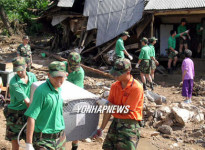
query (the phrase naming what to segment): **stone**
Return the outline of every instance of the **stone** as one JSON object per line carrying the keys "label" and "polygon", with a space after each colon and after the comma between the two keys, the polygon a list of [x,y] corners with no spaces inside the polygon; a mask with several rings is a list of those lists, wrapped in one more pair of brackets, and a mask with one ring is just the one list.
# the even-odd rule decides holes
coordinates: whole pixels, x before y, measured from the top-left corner
{"label": "stone", "polygon": [[158,129],[157,129],[160,133],[165,134],[171,135],[173,130],[172,129],[170,126],[166,125],[161,125],[163,126],[158,127]]}
{"label": "stone", "polygon": [[198,132],[195,132],[191,134],[190,133],[190,137],[195,137],[197,138],[204,135],[203,134],[201,131],[196,131]]}
{"label": "stone", "polygon": [[182,109],[178,107],[172,107],[172,111],[175,117],[175,119],[181,126],[185,126],[185,122],[186,123],[193,117],[194,113],[194,112],[189,111],[186,109]]}
{"label": "stone", "polygon": [[199,123],[204,121],[204,114],[203,113],[199,113],[193,117],[193,121],[196,123]]}
{"label": "stone", "polygon": [[105,98],[109,96],[110,91],[105,91],[103,94],[104,99]]}
{"label": "stone", "polygon": [[152,133],[151,132],[151,136],[157,136],[161,133],[160,132],[156,132],[156,131]]}

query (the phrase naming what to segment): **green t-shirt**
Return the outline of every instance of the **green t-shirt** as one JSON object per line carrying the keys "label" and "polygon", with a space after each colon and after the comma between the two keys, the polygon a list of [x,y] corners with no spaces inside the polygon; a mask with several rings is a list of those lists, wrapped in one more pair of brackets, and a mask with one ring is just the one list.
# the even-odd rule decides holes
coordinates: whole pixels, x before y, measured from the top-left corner
{"label": "green t-shirt", "polygon": [[28,77],[28,82],[26,85],[17,74],[12,78],[9,84],[10,100],[10,104],[8,106],[9,109],[18,110],[22,110],[27,109],[27,107],[23,99],[30,98],[30,91],[32,83],[37,81],[36,77],[33,73],[29,72],[26,72],[26,73]]}
{"label": "green t-shirt", "polygon": [[[186,29],[187,31],[186,26],[179,25],[177,31],[178,31],[178,35],[179,34],[186,31]],[[186,33],[183,35],[188,35]]]}
{"label": "green t-shirt", "polygon": [[115,51],[116,55],[117,56],[121,58],[125,58],[123,50],[125,50],[124,43],[122,38],[119,38],[116,43]]}
{"label": "green t-shirt", "polygon": [[31,51],[30,45],[28,44],[26,45],[20,44],[18,48],[17,47],[17,52],[20,56],[25,57],[31,57],[32,52]]}
{"label": "green t-shirt", "polygon": [[146,45],[142,47],[141,50],[139,57],[139,59],[144,59],[149,60],[150,58],[150,54],[151,48],[147,45]]}
{"label": "green t-shirt", "polygon": [[150,53],[150,57],[154,57],[155,59],[155,47],[151,44],[149,44],[150,49],[151,47]]}
{"label": "green t-shirt", "polygon": [[174,50],[176,47],[176,37],[177,39],[180,35],[181,34],[177,34],[177,35],[173,37],[171,36],[169,37],[168,42],[168,46],[169,50],[171,46]]}
{"label": "green t-shirt", "polygon": [[60,93],[61,92],[61,88],[58,88],[58,91],[54,89],[48,78],[47,81],[38,87],[34,93],[33,100],[31,104],[25,113],[25,115],[34,119],[35,119],[35,127],[34,131],[37,132],[48,133],[46,134],[56,133],[60,132],[60,131],[65,129],[65,127],[63,115],[63,100]]}
{"label": "green t-shirt", "polygon": [[[67,78],[67,82],[68,81],[82,88],[84,88],[84,78],[85,74],[83,69],[81,66],[78,71],[74,71],[70,73],[69,74]],[[65,60],[64,63],[66,66],[66,70],[68,73],[68,64]]]}
{"label": "green t-shirt", "polygon": [[202,26],[201,22],[199,25],[198,23],[196,27],[197,35],[201,35],[200,36],[202,35],[202,31],[199,31]]}

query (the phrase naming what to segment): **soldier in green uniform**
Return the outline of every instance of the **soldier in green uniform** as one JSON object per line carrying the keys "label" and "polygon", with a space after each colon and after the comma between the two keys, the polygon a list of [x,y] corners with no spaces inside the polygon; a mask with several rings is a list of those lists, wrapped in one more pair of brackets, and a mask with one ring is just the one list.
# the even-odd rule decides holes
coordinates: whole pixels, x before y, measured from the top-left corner
{"label": "soldier in green uniform", "polygon": [[[66,66],[66,70],[69,74],[67,78],[68,81],[82,88],[84,88],[84,78],[85,74],[83,69],[80,64],[81,60],[81,56],[76,52],[71,52],[68,57],[68,61],[66,63],[66,61],[64,62]],[[78,141],[73,141],[72,144],[72,150],[77,150],[78,146]]]}
{"label": "soldier in green uniform", "polygon": [[197,41],[198,45],[197,50],[197,55],[196,55],[199,59],[201,55],[202,43],[202,33],[203,29],[202,25],[203,17],[201,20],[201,23],[197,24],[196,28],[197,34]]}
{"label": "soldier in green uniform", "polygon": [[154,75],[156,67],[156,65],[159,65],[159,62],[156,60],[155,55],[155,49],[154,45],[156,44],[157,39],[154,37],[153,37],[149,39],[149,46],[151,49],[150,53],[151,61],[151,77],[154,84]]}
{"label": "soldier in green uniform", "polygon": [[175,30],[171,30],[170,33],[171,36],[169,37],[168,42],[168,48],[169,52],[168,57],[168,73],[171,73],[171,65],[173,60],[173,67],[174,71],[176,69],[177,57],[178,51],[175,50],[176,46],[176,38],[177,38],[184,35],[184,34],[188,33],[188,30],[179,34],[178,33],[177,35]]}
{"label": "soldier in green uniform", "polygon": [[40,150],[56,150],[56,149],[60,150],[64,150],[65,148],[66,137],[64,131],[65,127],[63,115],[63,100],[61,96],[61,88],[60,88],[64,81],[67,75],[66,70],[65,64],[63,62],[55,61],[49,65],[49,69],[48,78],[45,83],[41,84],[36,90],[33,97],[33,101],[30,106],[25,113],[26,116],[28,116],[27,126],[26,141],[26,150]]}
{"label": "soldier in green uniform", "polygon": [[[185,50],[188,49],[188,43],[187,45],[188,39],[187,38],[191,39],[189,33],[186,33],[182,35],[181,34],[179,40],[180,44],[179,51],[180,55],[182,53],[183,45],[184,45]],[[187,22],[185,18],[182,18],[181,20],[181,24],[179,25],[177,29],[178,33],[179,34],[180,34],[186,31],[187,30],[186,25]]]}
{"label": "soldier in green uniform", "polygon": [[[8,140],[12,142],[12,150],[18,150],[19,146],[17,141],[17,137],[21,129],[26,122],[27,121],[27,117],[23,115],[29,105],[30,97],[30,89],[33,82],[37,81],[36,77],[33,73],[27,72],[26,71],[26,63],[24,58],[22,57],[16,57],[13,62],[13,66],[14,72],[18,73],[11,79],[9,84],[10,98],[10,104],[4,109],[4,113],[6,120],[6,140]],[[23,137],[25,140],[25,134],[23,131]]]}
{"label": "soldier in green uniform", "polygon": [[138,59],[139,59],[137,64],[136,64],[135,68],[138,68],[139,66],[141,79],[143,83],[143,86],[144,90],[147,90],[146,83],[146,77],[149,82],[150,82],[150,86],[153,91],[153,86],[152,79],[150,75],[151,69],[151,63],[150,54],[151,48],[147,45],[148,43],[148,39],[144,37],[143,37],[141,41],[142,46],[140,54]]}
{"label": "soldier in green uniform", "polygon": [[125,54],[131,61],[133,58],[126,50],[124,46],[124,41],[127,40],[128,37],[130,37],[129,33],[126,31],[124,31],[121,35],[121,37],[117,40],[115,48],[115,55],[116,59],[121,58],[125,58]]}
{"label": "soldier in green uniform", "polygon": [[22,40],[23,40],[23,43],[19,45],[19,47],[17,49],[17,57],[20,56],[25,57],[27,65],[27,71],[30,71],[32,63],[32,54],[30,46],[28,43],[29,42],[29,38],[28,36],[24,36]]}

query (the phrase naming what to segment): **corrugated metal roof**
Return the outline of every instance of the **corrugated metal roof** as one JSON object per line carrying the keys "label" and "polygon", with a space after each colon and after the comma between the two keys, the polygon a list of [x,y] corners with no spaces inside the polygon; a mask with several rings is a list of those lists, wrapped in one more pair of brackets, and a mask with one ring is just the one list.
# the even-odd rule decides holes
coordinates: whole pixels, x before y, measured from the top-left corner
{"label": "corrugated metal roof", "polygon": [[75,0],[59,0],[59,1],[57,5],[59,7],[72,7],[74,3]]}
{"label": "corrugated metal roof", "polygon": [[87,30],[89,30],[97,28],[97,40],[96,45],[98,46],[112,39],[122,33],[123,31],[128,29],[136,23],[141,19],[144,8],[144,0],[85,0],[84,12],[84,16],[88,16],[88,19]]}
{"label": "corrugated metal roof", "polygon": [[146,4],[145,10],[160,10],[181,9],[199,8],[205,8],[205,0],[150,0],[147,5]]}

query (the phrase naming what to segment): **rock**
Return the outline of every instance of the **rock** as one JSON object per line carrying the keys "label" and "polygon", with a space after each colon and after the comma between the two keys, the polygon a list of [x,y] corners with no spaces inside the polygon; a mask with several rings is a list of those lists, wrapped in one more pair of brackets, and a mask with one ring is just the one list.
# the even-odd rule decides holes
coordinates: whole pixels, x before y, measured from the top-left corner
{"label": "rock", "polygon": [[172,144],[173,147],[177,147],[180,146],[176,143]]}
{"label": "rock", "polygon": [[105,98],[108,97],[110,92],[109,91],[105,91],[103,94],[104,99]]}
{"label": "rock", "polygon": [[177,107],[173,107],[172,110],[173,113],[175,117],[175,119],[181,126],[185,126],[185,122],[186,123],[193,117],[194,113],[194,112],[189,111],[185,109],[182,109]]}
{"label": "rock", "polygon": [[163,125],[159,127],[158,130],[160,133],[165,134],[171,135],[172,133],[172,128],[170,126],[166,125]]}
{"label": "rock", "polygon": [[173,126],[174,123],[173,120],[168,117],[164,120],[163,125]]}
{"label": "rock", "polygon": [[111,89],[105,86],[103,86],[103,89],[107,91],[111,91],[109,90]]}
{"label": "rock", "polygon": [[151,136],[157,136],[161,133],[160,132],[156,132],[156,131],[152,133],[151,132]]}
{"label": "rock", "polygon": [[200,122],[204,121],[204,114],[202,113],[198,113],[197,115],[193,117],[193,121],[196,123],[200,123]]}
{"label": "rock", "polygon": [[170,107],[167,106],[163,106],[158,109],[164,114],[162,115],[165,115],[172,113],[171,112],[171,111]]}
{"label": "rock", "polygon": [[201,131],[196,131],[198,132],[195,132],[191,134],[190,133],[190,137],[196,137],[196,138],[204,135],[203,134]]}

